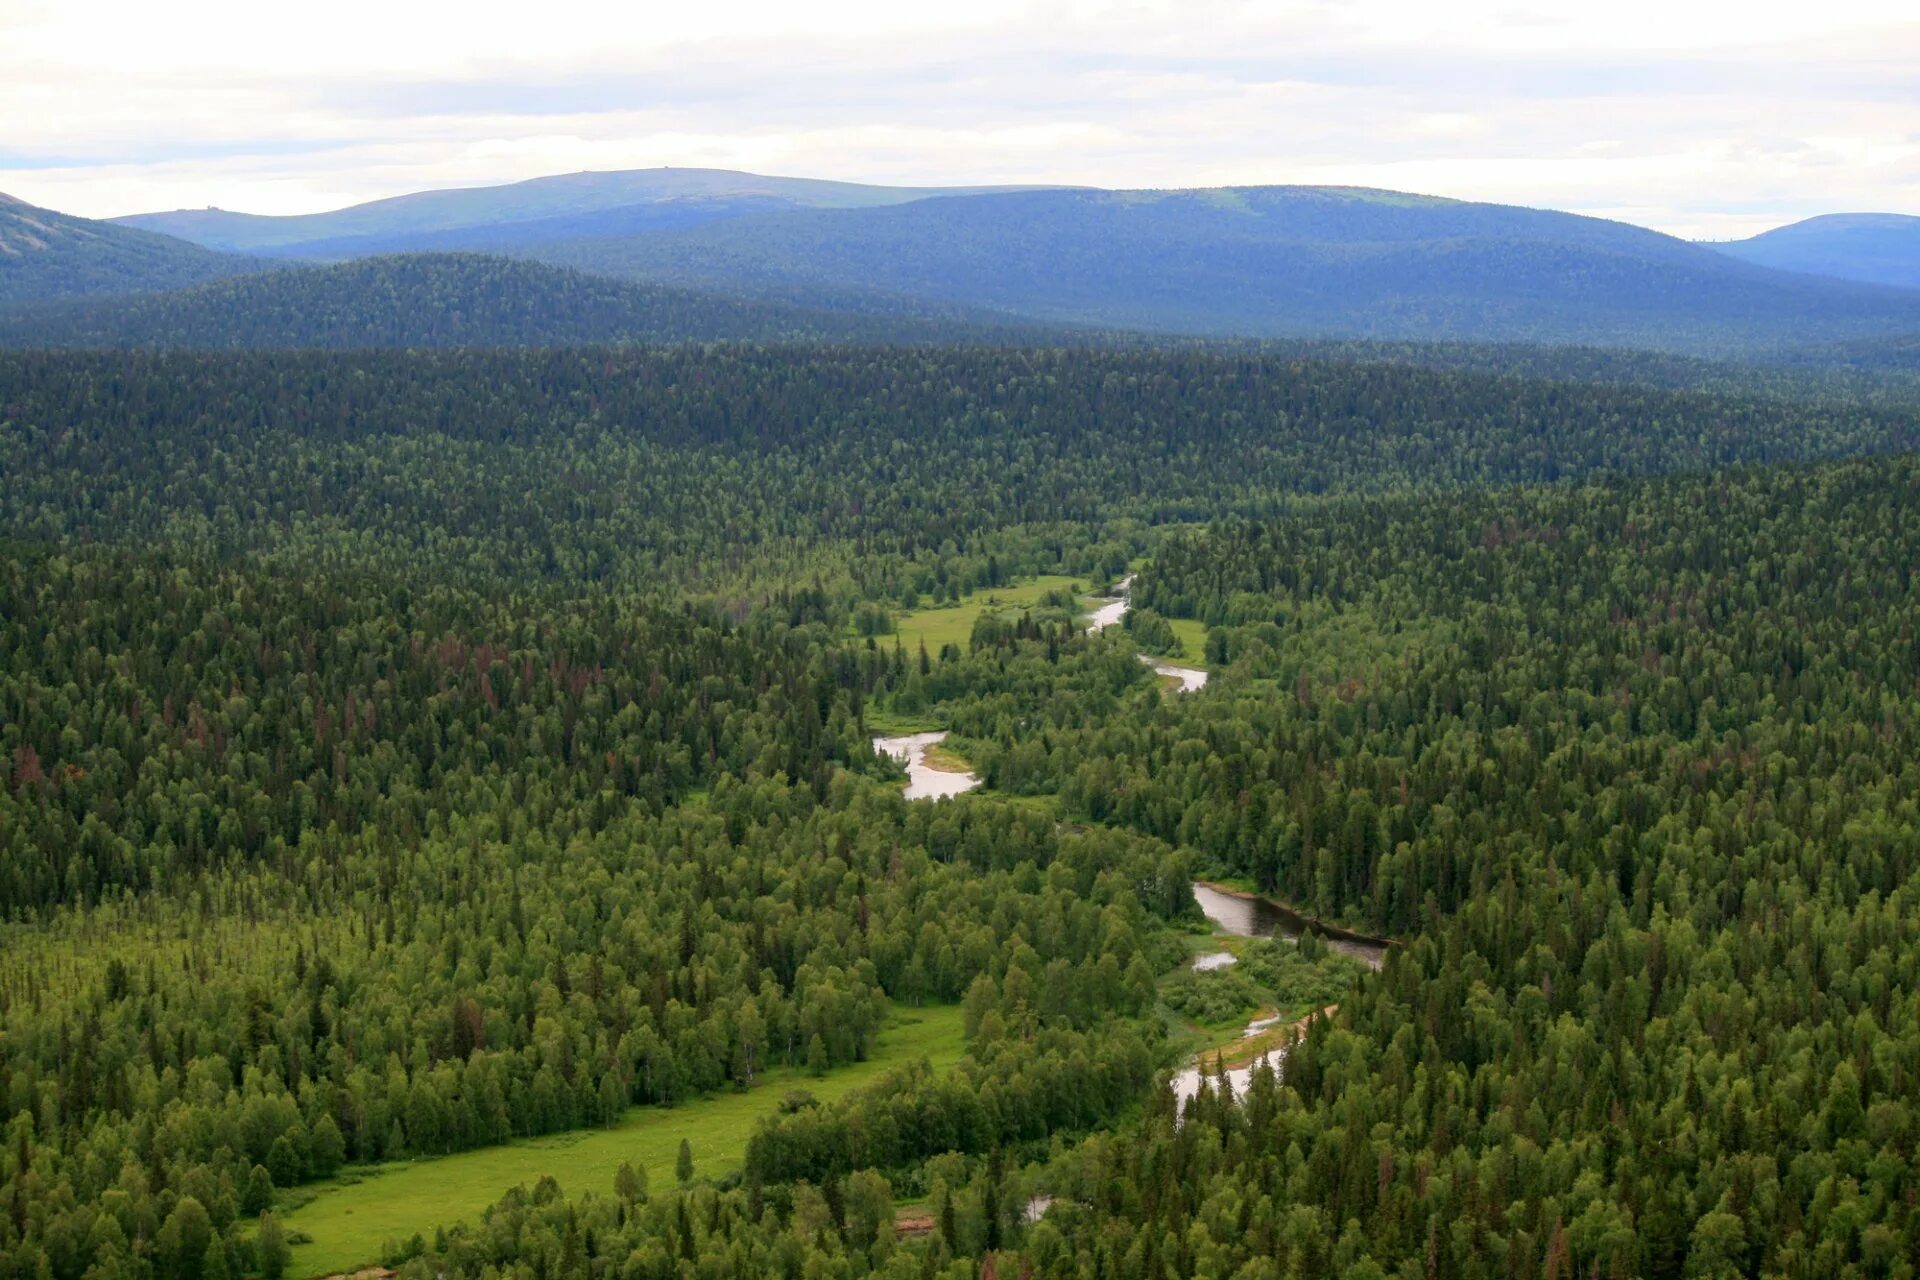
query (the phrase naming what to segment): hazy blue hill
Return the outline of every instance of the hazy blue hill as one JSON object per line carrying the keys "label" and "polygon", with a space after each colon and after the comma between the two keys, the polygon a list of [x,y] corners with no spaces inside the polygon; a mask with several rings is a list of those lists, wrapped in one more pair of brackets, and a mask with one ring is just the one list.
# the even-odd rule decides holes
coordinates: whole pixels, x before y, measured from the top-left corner
{"label": "hazy blue hill", "polygon": [[370,258],[327,267],[289,267],[154,295],[49,304],[0,312],[0,346],[73,348],[320,349],[553,346],[615,342],[754,341],[884,341],[1033,340],[1034,330],[978,328],[950,318],[840,314],[600,277],[530,262],[473,254],[425,254]]}
{"label": "hazy blue hill", "polygon": [[167,290],[242,271],[258,270],[261,264],[160,234],[62,214],[0,194],[0,308],[48,300]]}
{"label": "hazy blue hill", "polygon": [[1722,253],[1767,267],[1920,290],[1920,217],[1883,213],[1855,213],[1817,216],[1738,241],[1714,243],[1708,246]]}
{"label": "hazy blue hill", "polygon": [[262,250],[263,255],[307,261],[340,261],[359,257],[418,252],[509,252],[531,244],[591,236],[626,235],[681,229],[730,218],[788,211],[795,206],[771,197],[707,198],[689,197],[525,220],[446,228],[344,236],[300,242],[290,246],[271,246]]}
{"label": "hazy blue hill", "polygon": [[286,256],[339,257],[401,249],[492,248],[561,236],[651,229],[776,211],[880,206],[940,195],[995,190],[991,188],[908,188],[756,175],[728,170],[664,168],[557,175],[505,185],[420,192],[310,215],[264,216],[211,209],[130,215],[120,223],[177,236],[209,247]]}
{"label": "hazy blue hill", "polygon": [[535,248],[541,260],[678,284],[795,298],[815,289],[836,299],[906,297],[1003,311],[1040,320],[1200,334],[1603,343],[1707,352],[1920,328],[1920,295],[1769,271],[1646,229],[1565,213],[1349,189],[1249,188],[1166,192],[1041,191],[926,200],[895,206],[753,217],[651,235],[584,238]]}
{"label": "hazy blue hill", "polygon": [[1920,331],[1886,336],[1810,346],[1781,354],[1781,363],[1897,373],[1920,374]]}
{"label": "hazy blue hill", "polygon": [[[1786,269],[1742,259],[1738,246],[1701,246],[1628,224],[1553,211],[1350,188],[1271,187],[1176,190],[889,188],[697,168],[564,175],[497,187],[425,192],[312,216],[269,218],[207,210],[135,217],[125,222],[260,254],[333,261],[396,253],[478,250],[739,299],[745,296],[811,313],[859,313],[880,319],[1077,327],[1210,337],[1603,345],[1717,355],[1808,349],[1920,331],[1920,291],[1811,274],[1803,257]],[[1856,264],[1878,243],[1882,276],[1913,219],[1816,219],[1742,244],[1851,243]]]}

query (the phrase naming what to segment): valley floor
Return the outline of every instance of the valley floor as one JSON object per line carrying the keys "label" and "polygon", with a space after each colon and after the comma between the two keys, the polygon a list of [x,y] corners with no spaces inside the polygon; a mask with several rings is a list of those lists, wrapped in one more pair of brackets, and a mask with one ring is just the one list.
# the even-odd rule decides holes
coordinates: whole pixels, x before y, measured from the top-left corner
{"label": "valley floor", "polygon": [[725,1092],[680,1107],[633,1107],[614,1128],[568,1132],[436,1158],[353,1169],[311,1190],[310,1198],[285,1215],[286,1226],[296,1239],[289,1275],[303,1277],[343,1273],[381,1259],[388,1244],[465,1220],[471,1224],[509,1189],[551,1176],[561,1180],[568,1193],[610,1190],[619,1165],[629,1162],[643,1171],[655,1193],[671,1188],[680,1140],[690,1142],[697,1178],[720,1178],[739,1169],[754,1128],[790,1090],[801,1089],[827,1103],[878,1079],[885,1071],[925,1057],[937,1071],[952,1067],[965,1052],[961,1011],[958,1006],[899,1007],[871,1058],[817,1078],[798,1068],[769,1071],[747,1092]]}

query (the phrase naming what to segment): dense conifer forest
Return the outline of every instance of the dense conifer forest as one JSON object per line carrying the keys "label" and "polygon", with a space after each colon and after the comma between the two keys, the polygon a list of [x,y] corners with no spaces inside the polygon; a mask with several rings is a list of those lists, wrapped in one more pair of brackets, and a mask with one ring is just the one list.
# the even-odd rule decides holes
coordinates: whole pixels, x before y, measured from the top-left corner
{"label": "dense conifer forest", "polygon": [[[716,1098],[765,1098],[737,1160],[584,1180],[565,1155],[476,1215],[435,1210],[363,1257],[412,1279],[1013,1278],[1914,1276],[1920,1267],[1920,537],[1915,403],[1900,383],[1562,357],[1504,376],[1472,357],[1367,359],[1365,352],[786,345],[471,351],[0,354],[0,1277],[42,1280],[303,1275],[314,1199],[394,1166],[616,1128],[639,1107],[696,1126]],[[984,785],[955,799],[909,800],[877,736],[929,729]],[[829,1097],[911,1011],[955,1007],[958,1065],[909,1060]],[[1266,895],[1311,919],[1298,941],[1214,937],[1195,882]],[[1140,654],[1206,668],[1196,692],[1170,691]],[[1085,615],[1130,577],[1123,623],[1091,631]],[[1228,1061],[1256,1014],[1274,1053]],[[1357,955],[1323,933],[1391,940]]]}
{"label": "dense conifer forest", "polygon": [[1023,331],[997,316],[970,325],[951,307],[904,308],[900,314],[879,318],[586,275],[571,270],[471,253],[385,255],[326,267],[275,266],[254,260],[247,274],[126,297],[65,299],[0,308],[0,347],[218,350],[426,348],[540,346],[616,342],[910,340],[1006,339]]}

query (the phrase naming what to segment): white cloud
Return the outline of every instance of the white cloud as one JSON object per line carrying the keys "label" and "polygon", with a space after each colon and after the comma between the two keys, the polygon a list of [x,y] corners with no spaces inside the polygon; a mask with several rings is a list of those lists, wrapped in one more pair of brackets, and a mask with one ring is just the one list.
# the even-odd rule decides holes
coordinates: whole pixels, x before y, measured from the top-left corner
{"label": "white cloud", "polygon": [[299,212],[435,186],[503,181],[574,169],[696,164],[889,182],[1061,181],[1125,186],[1320,181],[1381,185],[1626,216],[1684,234],[1738,234],[1817,211],[1860,208],[1920,210],[1920,26],[1895,3],[1644,0],[1577,6],[1546,0],[1180,0],[974,0],[960,7],[862,0],[712,0],[704,4],[479,1],[456,8],[397,0],[339,0],[325,9],[207,0],[158,6],[113,0],[5,0],[0,22],[0,191],[91,216],[208,203],[263,212]]}

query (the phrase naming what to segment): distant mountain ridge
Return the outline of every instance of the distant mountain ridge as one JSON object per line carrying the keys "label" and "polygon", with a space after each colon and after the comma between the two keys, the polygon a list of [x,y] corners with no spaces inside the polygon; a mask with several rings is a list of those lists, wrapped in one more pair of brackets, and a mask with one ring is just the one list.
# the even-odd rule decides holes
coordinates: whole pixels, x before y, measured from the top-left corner
{"label": "distant mountain ridge", "polygon": [[[205,209],[80,225],[101,239],[160,230],[274,257],[205,256],[195,269],[217,275],[289,258],[347,261],[388,254],[474,250],[704,294],[712,300],[839,314],[844,332],[957,320],[969,326],[1137,332],[1196,338],[1577,344],[1721,356],[1845,346],[1920,332],[1920,290],[1784,270],[1629,224],[1555,211],[1360,188],[1276,187],[1117,191],[1071,187],[987,188],[877,187],[698,168],[565,175],[494,187],[418,193],[323,214],[272,219]],[[160,271],[144,285],[123,271],[124,293],[176,288]],[[1822,233],[1864,234],[1856,219]],[[391,305],[382,297],[368,299],[368,315]],[[161,237],[143,243],[193,248]]]}
{"label": "distant mountain ridge", "polygon": [[500,185],[419,192],[315,214],[267,216],[208,209],[132,215],[113,220],[119,224],[181,237],[208,247],[285,257],[334,258],[404,250],[496,248],[536,240],[694,224],[754,214],[806,209],[855,208],[907,202],[939,195],[961,195],[1020,189],[1000,187],[893,187],[696,168],[660,168],[622,171],[585,171]]}
{"label": "distant mountain ridge", "polygon": [[245,271],[262,269],[263,263],[213,251],[177,238],[58,213],[0,193],[0,308],[58,299],[77,298],[175,288]]}
{"label": "distant mountain ridge", "polygon": [[1744,240],[1709,243],[1711,249],[1765,267],[1920,290],[1920,217],[1885,213],[1844,213],[1815,216]]}
{"label": "distant mountain ridge", "polygon": [[692,287],[791,299],[816,291],[839,299],[907,297],[1002,311],[1040,321],[1218,336],[1570,342],[1702,352],[1864,336],[1920,328],[1920,294],[1775,272],[1644,228],[1574,214],[1353,188],[1269,187],[1127,192],[1060,190],[929,199],[891,206],[758,216],[643,236],[584,238],[527,249],[542,261]]}

